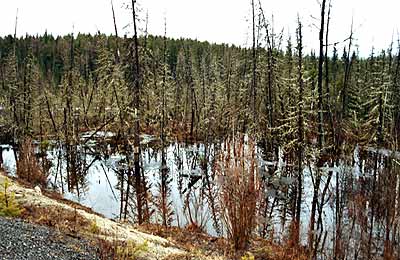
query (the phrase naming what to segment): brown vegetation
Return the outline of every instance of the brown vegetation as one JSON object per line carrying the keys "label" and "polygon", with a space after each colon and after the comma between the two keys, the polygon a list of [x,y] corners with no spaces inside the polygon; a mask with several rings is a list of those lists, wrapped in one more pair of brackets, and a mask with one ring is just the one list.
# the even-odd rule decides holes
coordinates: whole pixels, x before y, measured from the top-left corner
{"label": "brown vegetation", "polygon": [[235,250],[230,241],[224,238],[210,236],[202,232],[193,232],[189,230],[175,227],[166,228],[161,225],[150,225],[144,225],[139,227],[140,230],[152,233],[152,234],[166,238],[181,248],[184,248],[189,254],[172,256],[166,259],[172,260],[173,259],[189,259],[199,259],[199,251],[204,257],[223,256],[223,259],[243,259],[241,257],[249,254],[254,256],[254,259],[259,260],[263,260],[267,259],[272,260],[303,260],[308,259],[306,250],[302,248],[296,248],[287,243],[281,244],[274,243],[265,239],[257,238],[253,239],[250,241],[246,250]]}
{"label": "brown vegetation", "polygon": [[19,178],[33,185],[39,185],[46,188],[47,183],[47,179],[48,175],[43,168],[40,167],[37,160],[35,152],[34,147],[30,138],[26,138],[22,143],[20,147],[19,155],[17,163],[17,168],[16,173]]}
{"label": "brown vegetation", "polygon": [[232,241],[235,249],[239,250],[246,249],[256,225],[256,213],[260,192],[260,188],[258,170],[255,154],[255,146],[254,141],[250,138],[246,142],[244,137],[239,137],[225,142],[225,148],[218,157],[216,165],[216,172],[219,179],[220,177],[220,194],[221,216],[226,224],[228,236]]}

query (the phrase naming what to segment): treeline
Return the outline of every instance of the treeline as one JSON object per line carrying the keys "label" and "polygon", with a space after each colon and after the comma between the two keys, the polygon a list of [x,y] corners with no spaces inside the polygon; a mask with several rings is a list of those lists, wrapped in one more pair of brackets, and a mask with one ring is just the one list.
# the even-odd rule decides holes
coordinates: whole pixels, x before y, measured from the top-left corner
{"label": "treeline", "polygon": [[[288,116],[296,105],[298,76],[298,51],[289,38],[286,49],[278,49],[274,46],[256,49],[257,61],[255,92],[251,93],[252,77],[252,58],[251,49],[180,39],[166,39],[166,51],[163,37],[148,36],[140,39],[140,56],[143,70],[141,101],[145,124],[148,130],[157,131],[160,123],[162,93],[166,98],[166,113],[171,125],[178,125],[194,139],[202,139],[209,130],[216,135],[228,134],[233,128],[238,131],[254,128],[261,134],[273,135],[283,144],[277,137],[285,135],[284,126],[288,124]],[[3,123],[19,132],[34,135],[54,134],[51,118],[61,121],[62,116],[60,102],[65,97],[68,81],[72,79],[72,95],[74,106],[83,119],[82,127],[93,128],[104,122],[116,106],[116,96],[112,92],[129,86],[128,58],[131,38],[120,38],[117,43],[115,36],[78,34],[72,42],[72,36],[56,37],[46,34],[38,37],[31,36],[15,39],[10,36],[0,39],[0,74],[2,106],[6,111]],[[388,145],[396,142],[399,123],[398,101],[399,67],[398,52],[391,47],[387,50],[373,51],[368,58],[359,57],[356,51],[345,47],[340,58],[334,45],[333,54],[327,60],[324,70],[330,71],[324,80],[323,102],[324,106],[324,137],[328,140],[331,124],[336,125],[340,119],[343,127],[358,124],[362,129],[350,128],[348,134],[339,136],[354,143],[369,142],[379,132],[381,141]],[[317,113],[318,85],[318,58],[313,52],[303,57],[304,99],[304,108],[312,126],[317,124],[311,113]],[[166,69],[166,83],[165,94],[161,90],[164,71]],[[319,131],[314,127],[307,127],[310,131],[309,140]],[[115,94],[127,97],[130,93],[126,89]],[[255,95],[255,108],[252,112],[251,96]],[[379,115],[384,119],[379,127]],[[44,117],[40,118],[38,113],[44,113]],[[51,105],[47,111],[47,100]],[[205,122],[212,123],[211,129]],[[359,135],[355,130],[363,130]]]}

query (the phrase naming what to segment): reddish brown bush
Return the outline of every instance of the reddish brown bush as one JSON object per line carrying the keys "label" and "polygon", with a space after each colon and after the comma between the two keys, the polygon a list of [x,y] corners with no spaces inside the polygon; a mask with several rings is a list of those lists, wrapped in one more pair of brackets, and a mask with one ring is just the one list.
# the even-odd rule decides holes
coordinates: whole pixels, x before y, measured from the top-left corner
{"label": "reddish brown bush", "polygon": [[47,175],[41,168],[38,163],[37,159],[35,155],[33,144],[31,139],[27,137],[20,146],[19,154],[17,164],[17,169],[16,173],[19,178],[33,185],[40,185],[44,188],[47,184]]}
{"label": "reddish brown bush", "polygon": [[216,167],[217,177],[219,181],[221,213],[224,222],[227,229],[228,236],[237,250],[246,248],[251,237],[256,224],[256,210],[260,192],[259,177],[255,153],[256,149],[252,139],[245,140],[244,136],[226,142],[224,148],[217,158]]}

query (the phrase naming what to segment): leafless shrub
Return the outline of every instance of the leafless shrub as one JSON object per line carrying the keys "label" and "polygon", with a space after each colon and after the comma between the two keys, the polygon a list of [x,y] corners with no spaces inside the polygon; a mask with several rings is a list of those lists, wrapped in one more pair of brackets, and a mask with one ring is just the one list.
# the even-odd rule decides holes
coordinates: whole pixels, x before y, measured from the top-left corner
{"label": "leafless shrub", "polygon": [[47,175],[40,166],[35,155],[33,144],[31,139],[27,137],[20,146],[20,151],[17,163],[17,169],[16,173],[19,178],[31,184],[36,185],[40,185],[44,188],[47,184]]}
{"label": "leafless shrub", "polygon": [[186,229],[196,232],[206,232],[206,225],[210,218],[208,212],[207,205],[204,204],[204,198],[201,190],[198,194],[195,190],[189,190],[184,201],[184,215],[186,219],[187,224]]}
{"label": "leafless shrub", "polygon": [[221,214],[227,230],[227,236],[231,239],[236,250],[245,249],[248,245],[251,236],[256,224],[256,210],[260,191],[260,187],[258,171],[255,154],[256,150],[254,142],[251,138],[239,137],[226,141],[225,147],[217,157],[216,166],[217,177],[219,181],[220,189],[219,193],[221,209]]}

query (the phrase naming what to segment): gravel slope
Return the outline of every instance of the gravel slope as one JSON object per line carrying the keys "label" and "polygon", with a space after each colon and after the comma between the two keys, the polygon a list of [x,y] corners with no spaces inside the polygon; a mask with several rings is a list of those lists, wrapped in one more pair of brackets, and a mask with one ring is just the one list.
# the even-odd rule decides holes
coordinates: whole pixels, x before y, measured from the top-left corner
{"label": "gravel slope", "polygon": [[91,260],[98,259],[95,248],[89,245],[87,241],[66,236],[47,227],[26,223],[21,220],[15,219],[0,218],[0,260],[47,260],[53,259],[64,260]]}

